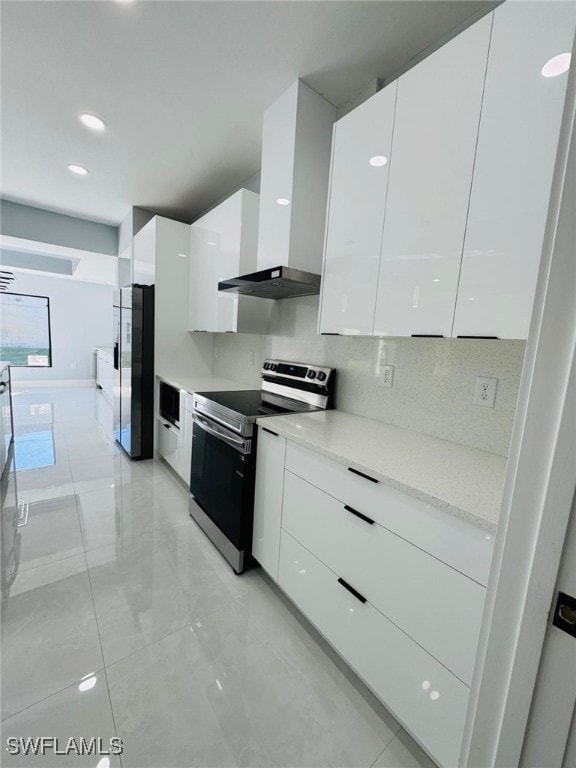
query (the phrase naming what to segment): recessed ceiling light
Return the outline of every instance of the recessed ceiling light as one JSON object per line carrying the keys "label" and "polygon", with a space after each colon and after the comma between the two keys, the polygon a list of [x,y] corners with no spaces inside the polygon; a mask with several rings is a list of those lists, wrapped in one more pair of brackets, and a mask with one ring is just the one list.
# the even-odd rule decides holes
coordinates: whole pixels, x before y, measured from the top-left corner
{"label": "recessed ceiling light", "polygon": [[278,198],[276,201],[278,205],[285,206],[289,205],[290,203],[289,199],[285,198]]}
{"label": "recessed ceiling light", "polygon": [[104,121],[100,118],[95,115],[88,113],[81,113],[79,116],[80,121],[87,127],[95,131],[101,132],[106,129],[106,125]]}
{"label": "recessed ceiling light", "polygon": [[569,69],[571,60],[571,52],[566,52],[555,56],[548,60],[542,68],[541,73],[543,76],[548,78],[557,76],[564,73]]}
{"label": "recessed ceiling light", "polygon": [[370,158],[369,163],[374,167],[380,167],[386,165],[388,162],[388,157],[381,155],[377,155]]}
{"label": "recessed ceiling light", "polygon": [[81,166],[74,164],[68,164],[68,169],[72,172],[78,175],[86,175],[90,172],[87,169]]}

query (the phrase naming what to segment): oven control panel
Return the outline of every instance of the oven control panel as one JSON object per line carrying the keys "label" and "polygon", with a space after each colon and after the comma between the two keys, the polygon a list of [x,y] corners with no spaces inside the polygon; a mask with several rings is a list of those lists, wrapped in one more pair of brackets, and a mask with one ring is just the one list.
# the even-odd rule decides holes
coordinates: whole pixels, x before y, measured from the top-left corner
{"label": "oven control panel", "polygon": [[287,378],[295,380],[312,382],[326,385],[331,377],[333,372],[331,368],[291,362],[270,359],[264,361],[261,371],[261,376],[268,379],[281,378]]}

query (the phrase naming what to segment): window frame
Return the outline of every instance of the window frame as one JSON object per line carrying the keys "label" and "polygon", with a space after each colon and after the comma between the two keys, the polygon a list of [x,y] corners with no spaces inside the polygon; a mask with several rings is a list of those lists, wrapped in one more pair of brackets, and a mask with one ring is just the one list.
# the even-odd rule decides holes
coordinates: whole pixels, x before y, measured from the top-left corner
{"label": "window frame", "polygon": [[49,346],[48,349],[49,365],[21,365],[10,363],[11,368],[35,369],[45,369],[53,367],[52,340],[51,333],[51,322],[50,297],[33,294],[26,294],[17,292],[3,291],[0,296],[19,296],[37,298],[46,300],[47,304],[48,332],[48,342]]}

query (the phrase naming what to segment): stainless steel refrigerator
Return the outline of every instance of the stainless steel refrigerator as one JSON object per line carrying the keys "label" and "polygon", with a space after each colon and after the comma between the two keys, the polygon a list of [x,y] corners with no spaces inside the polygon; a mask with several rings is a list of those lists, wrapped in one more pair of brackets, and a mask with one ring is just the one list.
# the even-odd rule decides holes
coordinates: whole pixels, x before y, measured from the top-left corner
{"label": "stainless steel refrigerator", "polygon": [[114,292],[114,425],[114,438],[132,459],[146,459],[153,457],[154,348],[154,286],[142,285],[133,285]]}

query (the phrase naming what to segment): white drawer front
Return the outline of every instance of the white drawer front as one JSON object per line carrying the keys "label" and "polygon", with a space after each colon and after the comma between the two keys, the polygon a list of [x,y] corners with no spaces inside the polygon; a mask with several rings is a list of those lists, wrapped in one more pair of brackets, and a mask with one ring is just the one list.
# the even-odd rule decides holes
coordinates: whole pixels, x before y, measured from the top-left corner
{"label": "white drawer front", "polygon": [[180,434],[178,429],[163,420],[158,419],[157,423],[158,433],[158,452],[178,473],[179,467],[179,448]]}
{"label": "white drawer front", "polygon": [[485,586],[487,582],[493,546],[492,537],[484,531],[469,523],[387,486],[381,482],[375,483],[349,471],[348,467],[304,447],[289,441],[286,454],[286,468],[329,494],[370,517],[385,527],[406,539]]}
{"label": "white drawer front", "polygon": [[427,750],[443,768],[456,768],[468,702],[468,688],[388,620],[368,602],[363,604],[338,583],[338,577],[283,530],[280,553],[279,584],[310,620],[365,681],[406,728]]}
{"label": "white drawer front", "polygon": [[284,473],[286,439],[260,426],[258,430],[258,447],[256,461],[256,470],[252,551],[253,556],[276,582],[278,575],[278,566]]}
{"label": "white drawer front", "polygon": [[282,527],[324,563],[359,591],[370,602],[468,685],[471,681],[485,595],[485,588],[377,524],[371,524],[355,515],[352,506],[347,510],[344,504],[287,471],[285,475]]}

